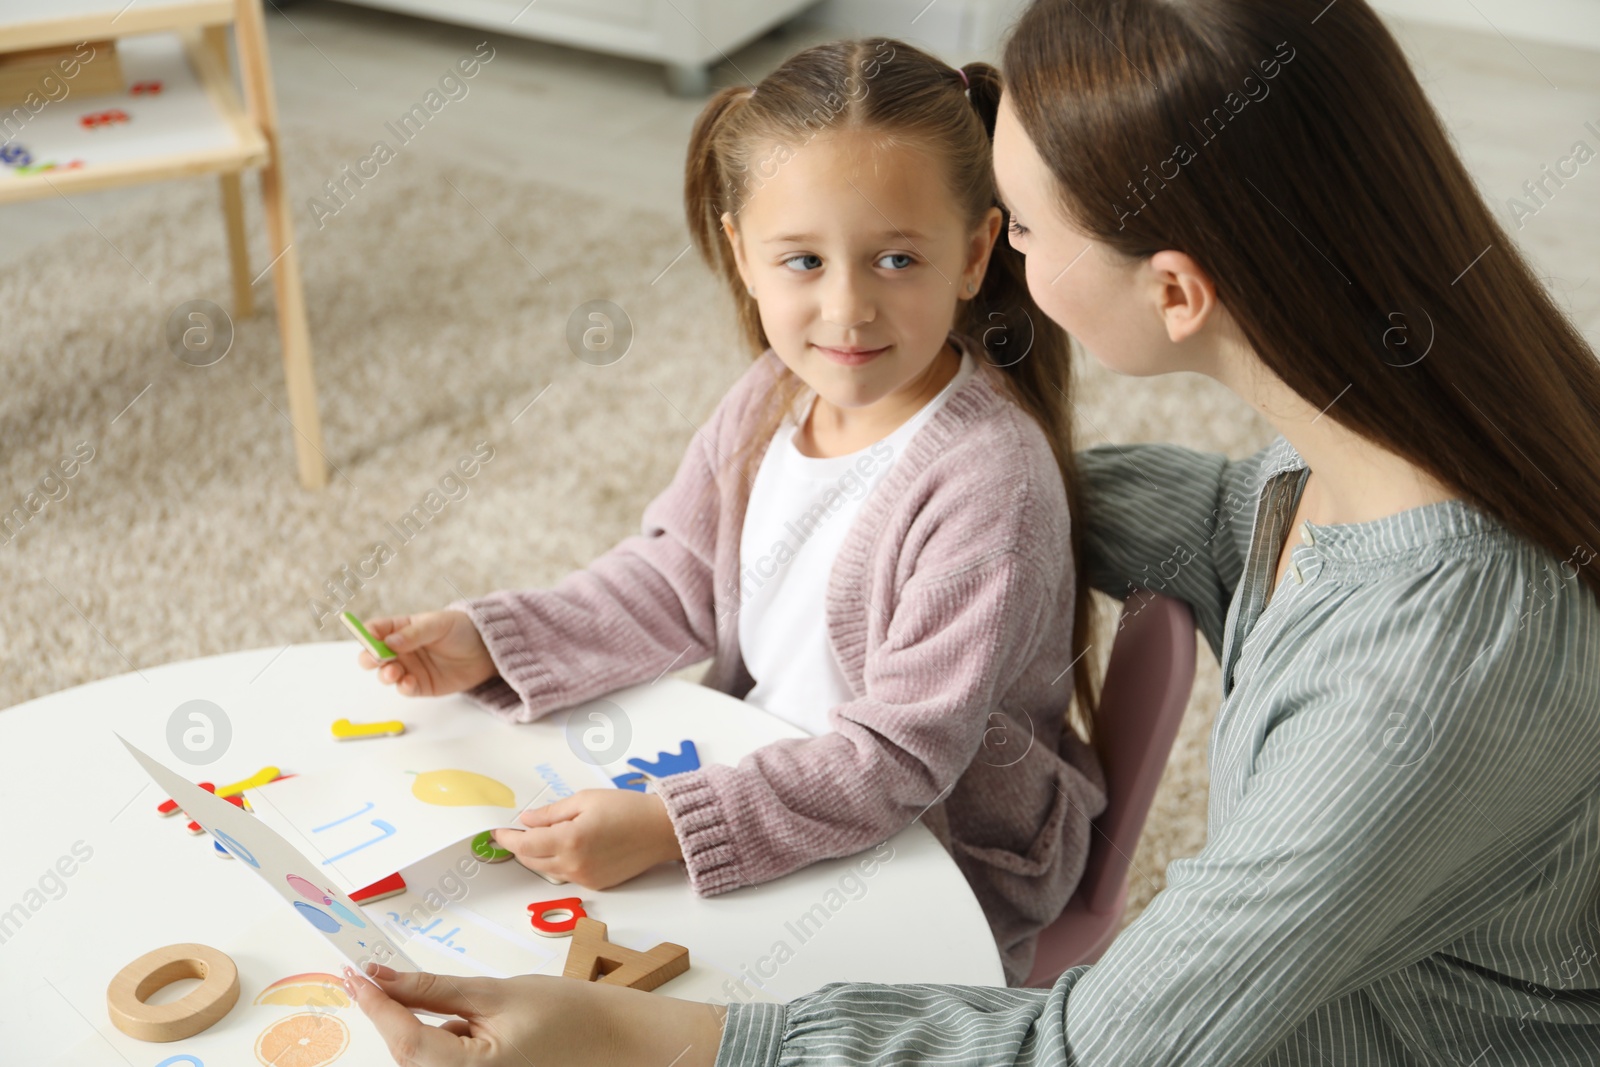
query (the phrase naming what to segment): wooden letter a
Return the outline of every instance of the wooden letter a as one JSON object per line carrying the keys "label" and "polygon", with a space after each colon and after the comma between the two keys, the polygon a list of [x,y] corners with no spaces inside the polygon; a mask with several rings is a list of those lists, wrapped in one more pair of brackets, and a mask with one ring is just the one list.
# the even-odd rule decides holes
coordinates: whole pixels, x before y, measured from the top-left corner
{"label": "wooden letter a", "polygon": [[585,916],[577,921],[564,969],[564,976],[578,980],[625,986],[646,991],[652,990],[686,971],[690,964],[688,950],[679,944],[663,943],[643,952],[608,942],[606,924]]}

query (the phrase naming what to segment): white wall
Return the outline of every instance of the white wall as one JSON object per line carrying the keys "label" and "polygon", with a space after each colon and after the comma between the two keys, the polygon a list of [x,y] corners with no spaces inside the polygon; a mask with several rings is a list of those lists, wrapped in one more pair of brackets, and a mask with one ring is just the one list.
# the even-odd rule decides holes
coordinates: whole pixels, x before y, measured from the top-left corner
{"label": "white wall", "polygon": [[1474,30],[1490,34],[1499,33],[1512,40],[1523,39],[1600,51],[1600,0],[1470,0],[1377,0],[1372,0],[1374,7],[1383,15]]}
{"label": "white wall", "polygon": [[825,0],[806,14],[806,20],[835,30],[842,36],[880,35],[901,39],[934,52],[948,62],[961,63],[979,59],[997,61],[999,44],[1016,16],[1027,6],[1028,0],[837,0]]}
{"label": "white wall", "polygon": [[[996,44],[1028,0],[887,0],[825,0],[805,16],[809,20],[839,31],[840,35],[882,34],[932,48],[949,61],[994,57]],[[1600,50],[1600,0],[1369,0],[1381,14],[1414,21],[1440,24],[1522,39]]]}

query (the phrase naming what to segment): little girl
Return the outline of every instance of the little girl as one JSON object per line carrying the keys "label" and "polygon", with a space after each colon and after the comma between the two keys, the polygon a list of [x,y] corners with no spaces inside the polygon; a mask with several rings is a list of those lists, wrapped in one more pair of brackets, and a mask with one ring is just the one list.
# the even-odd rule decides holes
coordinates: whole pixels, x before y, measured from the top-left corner
{"label": "little girl", "polygon": [[1091,742],[1095,701],[1083,673],[1067,678],[1084,649],[1087,589],[1074,565],[1067,339],[1030,302],[1017,255],[1002,241],[989,160],[999,75],[985,63],[957,70],[903,43],[874,39],[817,46],[790,59],[757,86],[724,89],[709,102],[693,130],[684,188],[689,225],[701,253],[727,282],[756,358],[694,437],[671,485],[645,508],[642,530],[551,589],[497,592],[424,615],[372,620],[369,628],[399,654],[378,676],[411,696],[459,692],[520,723],[711,657],[704,684],[754,703],[812,735],[768,744],[734,766],[711,765],[658,780],[653,793],[590,789],[520,816],[527,829],[495,832],[526,867],[600,889],[663,862],[682,860],[696,893],[712,895],[872,847],[920,818],[950,851],[986,913],[1012,985],[1027,978],[1037,932],[1060,913],[1083,871],[1092,819],[1106,804],[1099,760],[1066,719],[1074,689]]}

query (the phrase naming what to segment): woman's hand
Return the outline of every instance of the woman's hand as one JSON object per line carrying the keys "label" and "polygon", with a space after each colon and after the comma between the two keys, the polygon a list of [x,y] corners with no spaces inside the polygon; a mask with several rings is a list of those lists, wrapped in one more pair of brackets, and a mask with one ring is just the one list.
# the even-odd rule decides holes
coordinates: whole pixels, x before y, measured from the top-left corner
{"label": "woman's hand", "polygon": [[[622,987],[544,976],[523,976],[507,979],[465,978],[422,973],[400,973],[378,964],[368,964],[369,982],[347,966],[343,975],[346,988],[381,1035],[397,1064],[410,1067],[524,1067],[532,1062],[544,1067],[666,1067],[712,1067],[716,1059],[725,1010]],[[416,1018],[413,1008],[457,1017],[438,1027],[428,1026]]]}
{"label": "woman's hand", "polygon": [[658,864],[682,858],[681,850],[663,800],[659,796],[622,789],[586,789],[551,804],[522,812],[517,819],[529,830],[498,828],[492,833],[498,845],[512,852],[524,867],[593,889],[604,889],[629,879]]}
{"label": "woman's hand", "polygon": [[468,615],[459,611],[437,611],[408,616],[373,619],[365,623],[370,632],[397,654],[396,659],[381,663],[363,648],[357,661],[364,670],[378,669],[378,679],[406,696],[441,696],[469,689],[495,676],[497,669],[480,635]]}

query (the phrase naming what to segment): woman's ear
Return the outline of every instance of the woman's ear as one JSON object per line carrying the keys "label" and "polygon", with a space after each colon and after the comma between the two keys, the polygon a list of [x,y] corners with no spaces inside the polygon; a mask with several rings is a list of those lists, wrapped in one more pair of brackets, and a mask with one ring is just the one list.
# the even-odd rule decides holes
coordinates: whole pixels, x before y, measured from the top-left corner
{"label": "woman's ear", "polygon": [[1003,215],[998,207],[991,207],[973,231],[969,242],[967,260],[963,269],[958,299],[971,299],[981,287],[992,252],[1003,222]]}
{"label": "woman's ear", "polygon": [[1151,274],[1148,284],[1170,340],[1178,343],[1200,332],[1220,307],[1214,284],[1207,273],[1187,254],[1170,249],[1161,251],[1150,257],[1147,267]]}
{"label": "woman's ear", "polygon": [[745,257],[741,239],[738,231],[734,225],[732,216],[729,212],[725,212],[719,217],[725,237],[729,243],[737,270],[744,285],[748,291],[753,286]]}

